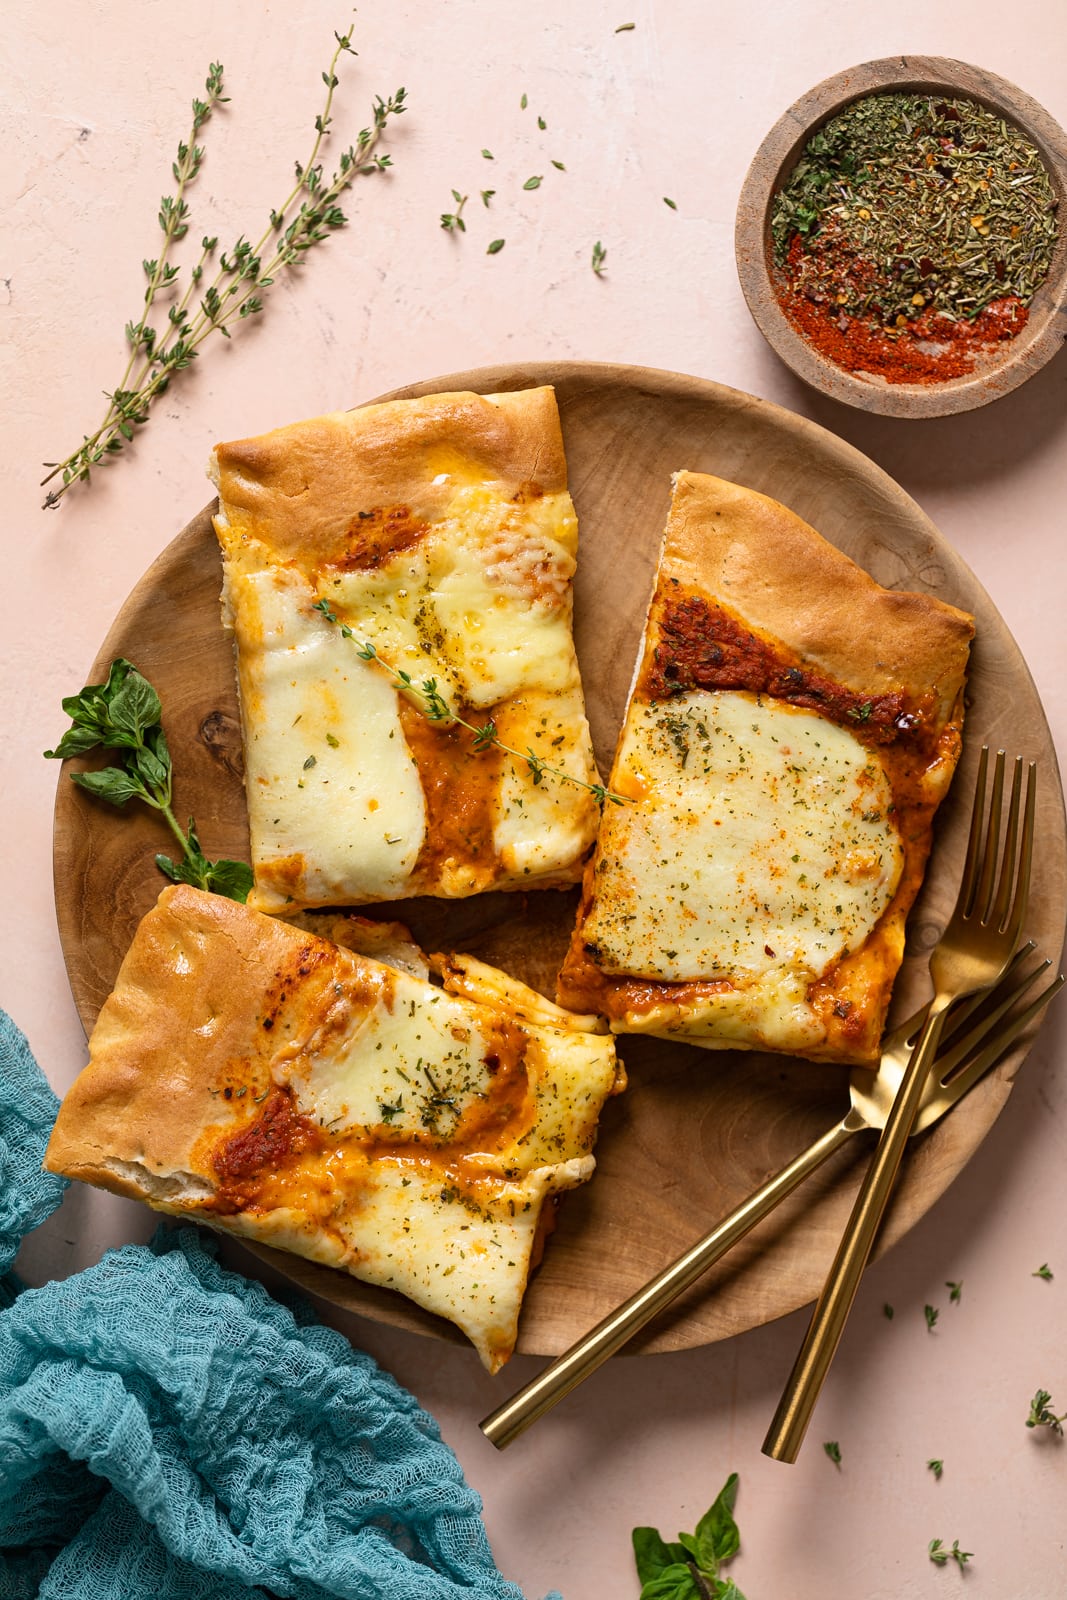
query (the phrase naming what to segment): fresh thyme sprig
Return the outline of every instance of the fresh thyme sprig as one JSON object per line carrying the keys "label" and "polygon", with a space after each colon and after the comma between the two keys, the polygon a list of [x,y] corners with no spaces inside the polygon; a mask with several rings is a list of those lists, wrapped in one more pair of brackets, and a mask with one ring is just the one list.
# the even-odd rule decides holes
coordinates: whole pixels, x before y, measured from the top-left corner
{"label": "fresh thyme sprig", "polygon": [[550,764],[530,748],[523,752],[501,741],[492,717],[479,727],[458,714],[442,694],[436,677],[428,677],[417,684],[409,673],[391,664],[370,641],[359,638],[347,623],[341,622],[325,597],[312,606],[330,623],[339,626],[342,638],[354,640],[357,655],[363,660],[376,663],[431,723],[461,726],[473,736],[473,750],[479,752],[494,747],[511,756],[528,770],[535,786],[539,786],[547,776],[587,790],[601,807],[607,800],[617,805],[625,805],[626,799],[600,784],[591,784],[558,767]]}
{"label": "fresh thyme sprig", "polygon": [[210,861],[202,853],[193,817],[183,831],[172,809],[172,763],[161,721],[161,703],[155,690],[127,659],[113,660],[105,683],[86,686],[77,696],[65,697],[61,705],[72,722],[55,749],[43,752],[47,759],[64,759],[100,748],[117,753],[118,764],[93,771],[71,774],[73,783],[85,791],[120,808],[133,798],[161,813],[183,852],[178,862],[157,853],[156,864],[167,877],[244,903],[252,884],[252,872],[246,863],[225,859]]}
{"label": "fresh thyme sprig", "polygon": [[180,269],[169,262],[171,247],[189,232],[187,189],[199,172],[204,152],[195,139],[217,105],[224,104],[222,64],[212,63],[205,85],[206,100],[195,99],[190,137],[180,143],[173,167],[176,194],[162,198],[158,220],[164,238],[158,259],[143,263],[148,283],[141,319],[125,325],[130,354],[120,385],[106,395],[108,406],[100,426],[61,462],[51,464],[42,487],[61,474],[62,486],[48,492],[43,506],[55,507],[75,482],[90,482],[92,470],[120,451],[148,421],[153,401],[166,390],[175,374],[189,367],[212,332],[229,338],[231,325],[263,311],[264,296],[283,270],[301,265],[307,251],[347,223],[338,200],[356,176],[389,168],[391,157],[374,152],[390,118],[406,111],[406,91],[401,87],[387,100],[375,97],[372,123],[341,156],[333,176],[328,178],[318,157],[332,121],[333,96],[339,82],[335,69],[342,53],[354,54],[351,27],[346,34],[334,33],[338,45],[323,76],[327,89],[324,107],[314,120],[315,138],[308,161],[295,164],[295,182],[281,205],[271,211],[269,224],[255,244],[240,236],[231,251],[220,254],[214,279],[200,292],[205,271],[217,248],[218,238],[205,236],[183,296],[168,309],[166,322],[160,329],[148,322],[163,292],[174,287]]}
{"label": "fresh thyme sprig", "polygon": [[1030,1412],[1025,1422],[1028,1428],[1047,1427],[1057,1435],[1063,1435],[1063,1422],[1067,1420],[1067,1413],[1057,1416],[1051,1410],[1051,1393],[1040,1388],[1031,1401]]}

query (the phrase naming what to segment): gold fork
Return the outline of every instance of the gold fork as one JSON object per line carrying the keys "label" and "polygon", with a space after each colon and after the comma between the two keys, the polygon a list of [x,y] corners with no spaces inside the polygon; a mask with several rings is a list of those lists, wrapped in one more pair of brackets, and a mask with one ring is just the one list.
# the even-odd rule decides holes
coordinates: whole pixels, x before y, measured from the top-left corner
{"label": "gold fork", "polygon": [[[498,1449],[508,1445],[604,1363],[701,1276],[855,1133],[883,1128],[929,1007],[924,1007],[887,1036],[878,1069],[854,1068],[849,1081],[851,1108],[838,1123],[686,1251],[612,1312],[480,1424],[483,1432]],[[940,1119],[1000,1058],[1065,981],[1060,975],[1018,1014],[1007,1017],[1018,1000],[1051,965],[1047,959],[1026,975],[1021,971],[1036,947],[1032,942],[1020,950],[993,996],[966,1001],[957,1007],[950,1018],[951,1042],[937,1057],[936,1070],[927,1077],[914,1132],[921,1132]]]}
{"label": "gold fork", "polygon": [[841,1336],[899,1170],[905,1147],[915,1123],[948,1008],[955,999],[986,990],[1001,978],[1016,948],[1026,908],[1032,859],[1037,766],[1030,764],[1022,808],[1022,758],[1015,759],[1003,853],[1000,849],[1005,754],[997,752],[988,822],[983,827],[989,749],[982,747],[962,883],[954,910],[931,956],[930,968],[935,990],[925,1022],[889,1114],[801,1348],[762,1448],[764,1453],[778,1460],[795,1461],[816,1401]]}

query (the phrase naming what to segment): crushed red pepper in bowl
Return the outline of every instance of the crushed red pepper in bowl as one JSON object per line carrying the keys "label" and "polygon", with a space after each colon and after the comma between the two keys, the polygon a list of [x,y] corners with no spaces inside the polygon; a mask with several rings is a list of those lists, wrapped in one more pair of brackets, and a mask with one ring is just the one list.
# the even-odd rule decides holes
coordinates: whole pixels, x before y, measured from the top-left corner
{"label": "crushed red pepper in bowl", "polygon": [[862,95],[815,131],[773,201],[771,212],[772,283],[780,308],[811,347],[846,372],[876,376],[891,384],[932,384],[967,375],[981,357],[1024,329],[1031,299],[1048,275],[1058,235],[1057,193],[1035,144],[1013,124],[975,100],[908,91]]}

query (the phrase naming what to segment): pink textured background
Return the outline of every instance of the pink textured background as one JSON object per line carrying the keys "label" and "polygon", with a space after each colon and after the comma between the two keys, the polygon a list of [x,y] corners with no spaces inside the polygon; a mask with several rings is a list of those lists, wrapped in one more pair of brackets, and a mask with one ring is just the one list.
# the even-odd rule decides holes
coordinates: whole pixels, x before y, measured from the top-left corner
{"label": "pink textured background", "polygon": [[[997,602],[1031,665],[1061,753],[1067,750],[1064,530],[1067,370],[1062,354],[1024,389],[980,413],[918,424],[858,416],[805,390],[771,355],[748,316],[735,277],[732,248],[735,201],[750,155],[784,108],[819,79],[862,60],[899,52],[961,56],[1011,79],[1067,122],[1067,23],[1060,0],[895,1],[884,8],[809,0],[612,0],[448,0],[368,0],[355,19],[359,60],[344,64],[334,149],[363,126],[372,94],[406,84],[412,109],[389,138],[395,172],[356,184],[348,227],[276,290],[266,315],[173,386],[135,450],[53,515],[39,512],[38,468],[90,430],[123,366],[122,325],[139,311],[142,257],[156,253],[155,208],[209,60],[222,59],[233,104],[206,129],[208,160],[193,192],[193,233],[258,233],[306,144],[341,7],[311,0],[274,4],[95,0],[49,6],[9,0],[0,47],[5,159],[0,170],[0,415],[4,432],[4,566],[0,589],[0,827],[4,869],[0,994],[61,1091],[86,1059],[56,937],[51,880],[51,811],[57,771],[38,756],[61,732],[60,697],[77,689],[115,611],[142,571],[210,493],[202,469],[211,443],[368,398],[403,382],[508,359],[613,359],[697,373],[780,402],[842,434],[895,476],[952,540]],[[628,1533],[635,1522],[688,1529],[736,1468],[743,1551],[731,1570],[750,1600],[871,1600],[943,1594],[964,1581],[971,1597],[1063,1597],[1067,1445],[1023,1428],[1031,1394],[1043,1385],[1067,1408],[1066,1003],[1051,1018],[994,1133],[938,1208],[869,1275],[798,1466],[770,1463],[758,1449],[806,1321],[804,1313],[704,1352],[617,1361],[500,1458],[476,1431],[476,1420],[540,1364],[520,1358],[494,1384],[468,1352],[348,1319],[344,1331],[387,1364],[437,1416],[479,1492],[499,1565],[534,1597],[559,1584],[568,1600],[636,1596]],[[148,1234],[142,1210],[76,1187],[55,1220],[23,1251],[22,1270],[34,1280],[93,1261],[104,1244]],[[452,238],[437,226],[454,187],[471,194],[468,234]],[[928,1563],[932,1536],[975,1551],[966,1576]],[[603,280],[588,267],[594,239],[608,248]],[[841,1441],[841,1472],[821,1452],[822,1439]],[[925,1301],[942,1307],[934,1335],[923,1324]],[[945,1279],[963,1279],[962,1304],[949,1305]],[[946,1461],[940,1484],[924,1467],[930,1455]],[[477,200],[481,185],[498,190],[490,213]],[[1030,1276],[1046,1260],[1057,1275],[1049,1285]]]}

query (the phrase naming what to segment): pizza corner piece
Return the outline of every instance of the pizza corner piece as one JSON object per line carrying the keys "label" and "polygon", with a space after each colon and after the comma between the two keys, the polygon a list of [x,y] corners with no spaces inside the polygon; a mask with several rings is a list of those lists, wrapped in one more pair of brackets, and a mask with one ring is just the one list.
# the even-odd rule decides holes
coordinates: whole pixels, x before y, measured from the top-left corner
{"label": "pizza corner piece", "polygon": [[554,391],[544,387],[494,395],[436,394],[330,414],[216,448],[210,469],[220,494],[215,526],[223,556],[223,621],[234,635],[254,881],[248,904],[269,914],[327,905],[354,905],[421,895],[461,897],[489,890],[563,887],[578,882],[599,821],[595,767],[572,631],[572,591],[578,536]]}
{"label": "pizza corner piece", "polygon": [[371,946],[397,966],[358,953],[359,929],[332,915],[323,924],[350,947],[191,887],[167,887],[141,923],[90,1040],[90,1060],[62,1104],[45,1160],[49,1169],[146,1202],[156,1210],[268,1244],[398,1292],[460,1327],[490,1371],[497,1371],[514,1349],[522,1297],[551,1223],[556,1196],[590,1178],[600,1108],[624,1083],[611,1039],[510,978],[466,957],[441,958],[445,987],[424,980],[401,929],[372,937]]}
{"label": "pizza corner piece", "polygon": [[845,1063],[874,1062],[903,952],[905,919],[923,881],[936,811],[958,763],[973,618],[929,595],[886,590],[791,511],[763,495],[705,474],[679,472],[674,490],[641,652],[609,784],[628,803],[607,807],[557,993],[562,1004],[605,1015],[615,1032],[644,1032],[712,1048],[757,1049]]}

